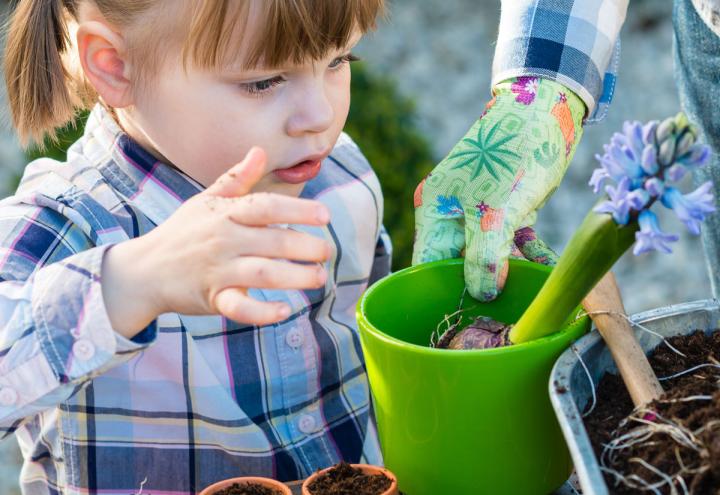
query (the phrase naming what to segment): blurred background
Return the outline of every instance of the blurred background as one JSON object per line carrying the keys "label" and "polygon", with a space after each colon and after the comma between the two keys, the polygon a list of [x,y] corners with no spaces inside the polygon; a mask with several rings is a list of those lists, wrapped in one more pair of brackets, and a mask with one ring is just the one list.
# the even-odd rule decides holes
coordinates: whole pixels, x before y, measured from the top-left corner
{"label": "blurred background", "polygon": [[[416,185],[464,134],[482,112],[490,96],[490,71],[500,9],[499,0],[391,0],[389,19],[359,44],[355,52],[365,60],[353,68],[353,103],[347,129],[367,155],[379,175],[385,196],[385,222],[395,244],[394,270],[410,265],[413,229],[412,194]],[[621,36],[623,46],[616,95],[605,122],[587,129],[563,184],[538,216],[537,232],[559,252],[596,199],[587,184],[596,162],[593,157],[626,120],[662,119],[681,110],[672,74],[672,2],[663,0],[633,0]],[[650,254],[636,257],[626,255],[615,268],[629,313],[676,303],[711,297],[700,240],[685,233],[680,223],[667,215],[660,218],[667,231],[684,232],[671,255]],[[9,125],[4,88],[0,92],[0,197],[12,194],[24,166],[37,152],[22,152]],[[0,442],[0,495],[17,495],[18,453],[13,437]],[[0,15],[7,15],[7,2],[0,0]],[[63,144],[74,141],[72,129],[63,139]],[[48,153],[62,157],[62,146]]]}

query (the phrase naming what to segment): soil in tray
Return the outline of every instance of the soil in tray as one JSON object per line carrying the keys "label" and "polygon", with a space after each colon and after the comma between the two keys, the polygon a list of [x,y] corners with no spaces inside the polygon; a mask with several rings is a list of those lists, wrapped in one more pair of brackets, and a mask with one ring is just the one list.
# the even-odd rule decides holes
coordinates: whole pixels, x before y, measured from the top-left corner
{"label": "soil in tray", "polygon": [[391,480],[382,474],[372,475],[364,475],[361,470],[353,467],[346,463],[342,462],[334,467],[312,482],[308,487],[309,490],[312,495],[380,495],[389,489],[391,485]]}
{"label": "soil in tray", "polygon": [[234,484],[213,494],[214,495],[282,495],[279,491],[268,488],[255,483],[234,483]]}
{"label": "soil in tray", "polygon": [[[650,357],[650,362],[658,378],[668,377],[702,364],[712,364],[681,376],[661,381],[666,393],[643,410],[633,412],[633,405],[624,384],[618,376],[607,374],[602,378],[597,390],[597,404],[591,414],[584,419],[596,455],[604,467],[621,473],[634,487],[618,481],[617,477],[604,469],[606,482],[612,494],[663,493],[687,493],[707,495],[720,495],[720,365],[720,331],[707,336],[700,331],[689,335],[670,338],[669,343],[687,357],[682,357],[661,343]],[[650,427],[644,431],[652,436],[638,435],[634,444],[602,454],[607,443],[631,432],[639,433],[642,427]],[[654,485],[658,491],[639,488],[645,484]],[[673,422],[681,428],[668,429],[669,422]],[[676,491],[671,491],[670,480]],[[623,422],[629,416],[633,419]]]}

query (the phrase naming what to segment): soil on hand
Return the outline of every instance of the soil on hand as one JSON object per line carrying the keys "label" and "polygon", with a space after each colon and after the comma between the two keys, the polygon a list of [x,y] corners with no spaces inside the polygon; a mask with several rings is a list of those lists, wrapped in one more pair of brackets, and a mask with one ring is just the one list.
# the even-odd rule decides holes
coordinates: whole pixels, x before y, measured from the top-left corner
{"label": "soil on hand", "polygon": [[232,485],[213,494],[216,495],[283,495],[279,491],[271,489],[255,483],[235,483]]}
{"label": "soil on hand", "polygon": [[[597,389],[597,405],[585,422],[596,456],[601,463],[607,484],[613,494],[661,493],[688,493],[700,495],[720,495],[720,345],[720,331],[707,336],[700,331],[689,335],[670,338],[669,343],[687,357],[682,357],[662,343],[650,357],[650,363],[659,378],[668,377],[701,365],[708,365],[678,377],[660,381],[667,393],[641,410],[633,411],[633,404],[620,377],[608,374],[603,377]],[[614,440],[622,443],[612,450],[604,447]]]}
{"label": "soil on hand", "polygon": [[312,495],[380,495],[389,489],[392,483],[390,479],[382,474],[372,475],[366,475],[359,469],[353,467],[345,462],[341,462],[319,477],[307,487]]}

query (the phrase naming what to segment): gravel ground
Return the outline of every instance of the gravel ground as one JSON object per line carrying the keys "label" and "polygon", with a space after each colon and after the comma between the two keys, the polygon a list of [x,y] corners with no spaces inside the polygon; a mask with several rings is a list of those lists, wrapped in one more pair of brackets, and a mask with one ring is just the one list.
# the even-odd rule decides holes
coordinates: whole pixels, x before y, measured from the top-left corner
{"label": "gravel ground", "polygon": [[[395,78],[403,92],[416,100],[420,126],[431,139],[437,157],[441,158],[465,132],[483,109],[488,98],[491,61],[499,14],[499,1],[493,0],[392,0],[390,21],[382,23],[376,33],[362,42],[357,51],[372,67]],[[563,185],[540,214],[537,227],[541,235],[560,251],[595,199],[586,183],[595,165],[593,156],[626,119],[649,120],[672,115],[680,109],[672,74],[672,30],[670,22],[671,1],[634,0],[622,35],[623,51],[616,96],[607,119],[600,125],[588,128]],[[629,313],[664,305],[710,297],[709,283],[705,273],[699,240],[685,234],[671,255],[650,254],[637,258],[628,255],[617,265],[616,270]],[[19,455],[13,438],[0,443],[0,494],[16,495]],[[23,166],[22,155],[11,132],[4,125],[0,130],[0,183]],[[662,222],[678,231],[681,225],[668,219]],[[0,106],[0,118],[7,122],[7,109]],[[5,92],[0,92],[0,105],[4,104]],[[0,0],[0,14],[7,4]]]}

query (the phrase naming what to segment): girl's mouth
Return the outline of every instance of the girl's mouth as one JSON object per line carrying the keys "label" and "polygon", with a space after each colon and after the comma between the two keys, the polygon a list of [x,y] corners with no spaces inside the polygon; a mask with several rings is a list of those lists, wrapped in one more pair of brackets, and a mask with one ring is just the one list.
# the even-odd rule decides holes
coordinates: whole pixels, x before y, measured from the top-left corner
{"label": "girl's mouth", "polygon": [[310,180],[317,176],[321,168],[322,160],[319,159],[315,160],[306,160],[288,168],[280,169],[273,171],[273,172],[277,178],[284,182],[292,184],[299,184]]}

